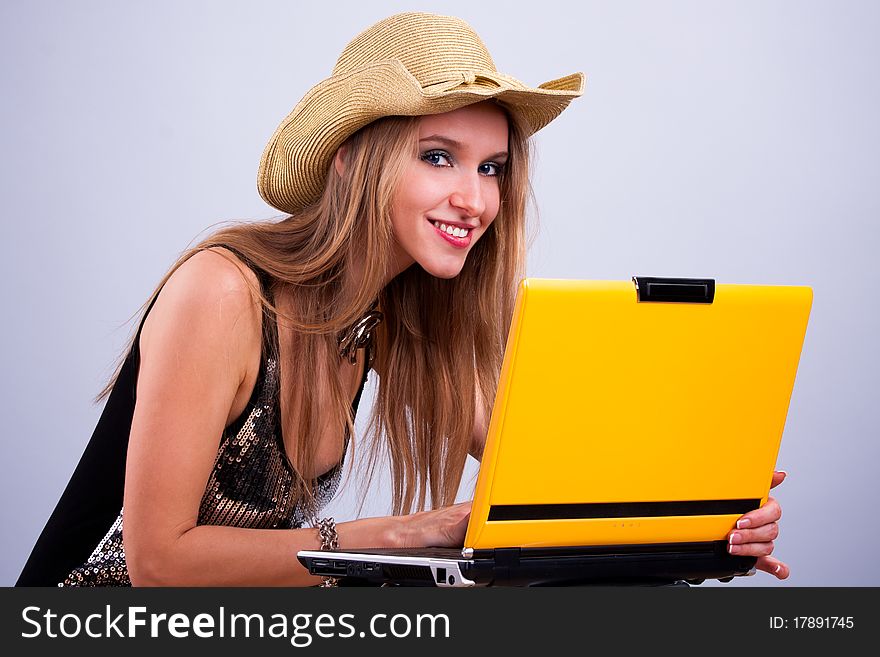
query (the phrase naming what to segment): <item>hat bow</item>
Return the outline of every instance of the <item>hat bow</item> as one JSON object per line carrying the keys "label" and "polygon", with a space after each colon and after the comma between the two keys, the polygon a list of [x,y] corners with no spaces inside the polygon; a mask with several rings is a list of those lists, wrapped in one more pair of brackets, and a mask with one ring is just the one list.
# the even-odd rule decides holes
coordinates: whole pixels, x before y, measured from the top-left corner
{"label": "hat bow", "polygon": [[422,91],[429,95],[442,93],[463,87],[475,86],[487,88],[508,88],[512,86],[509,80],[497,71],[485,70],[463,70],[446,73],[447,78],[439,80],[433,80],[429,83],[422,85]]}

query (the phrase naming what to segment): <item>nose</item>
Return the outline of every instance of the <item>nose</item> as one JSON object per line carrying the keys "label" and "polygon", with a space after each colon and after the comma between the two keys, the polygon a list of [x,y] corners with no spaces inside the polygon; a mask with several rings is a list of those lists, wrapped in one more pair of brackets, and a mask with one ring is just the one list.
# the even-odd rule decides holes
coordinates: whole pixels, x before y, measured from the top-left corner
{"label": "nose", "polygon": [[480,217],[485,212],[486,206],[484,183],[486,179],[478,174],[466,174],[461,176],[457,179],[455,188],[449,197],[449,201],[452,206],[460,210],[468,217]]}

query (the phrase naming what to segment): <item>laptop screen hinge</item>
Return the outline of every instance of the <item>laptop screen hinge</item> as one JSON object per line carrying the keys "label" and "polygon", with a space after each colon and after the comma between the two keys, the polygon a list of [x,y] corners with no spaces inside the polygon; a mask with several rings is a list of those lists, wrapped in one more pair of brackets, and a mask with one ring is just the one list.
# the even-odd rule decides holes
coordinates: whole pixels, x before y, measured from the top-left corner
{"label": "laptop screen hinge", "polygon": [[513,567],[518,567],[520,563],[520,558],[521,548],[496,548],[494,551],[494,558],[496,567],[506,568]]}
{"label": "laptop screen hinge", "polygon": [[495,548],[493,551],[493,578],[496,583],[506,582],[516,578],[520,564],[520,548]]}
{"label": "laptop screen hinge", "polygon": [[715,279],[675,278],[649,277],[639,277],[633,276],[638,302],[667,302],[711,304],[714,300],[715,288]]}

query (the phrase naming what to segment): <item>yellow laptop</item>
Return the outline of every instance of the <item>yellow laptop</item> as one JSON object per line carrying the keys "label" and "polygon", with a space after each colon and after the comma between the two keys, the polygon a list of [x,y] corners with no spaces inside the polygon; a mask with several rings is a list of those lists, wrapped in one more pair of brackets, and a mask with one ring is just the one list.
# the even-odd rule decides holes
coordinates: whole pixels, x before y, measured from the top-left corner
{"label": "yellow laptop", "polygon": [[810,287],[715,284],[715,280],[636,277],[630,281],[525,279],[520,285],[463,549],[414,551],[350,549],[337,553],[302,551],[298,557],[313,573],[376,582],[454,586],[482,584],[536,584],[724,578],[750,573],[755,560],[726,553],[726,537],[738,517],[766,501],[786,418],[812,302]]}

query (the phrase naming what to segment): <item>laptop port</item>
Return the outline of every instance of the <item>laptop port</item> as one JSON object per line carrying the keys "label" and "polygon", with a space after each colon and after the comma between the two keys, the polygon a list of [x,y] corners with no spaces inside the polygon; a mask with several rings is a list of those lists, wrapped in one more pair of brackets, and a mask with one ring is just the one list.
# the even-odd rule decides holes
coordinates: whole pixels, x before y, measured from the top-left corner
{"label": "laptop port", "polygon": [[311,574],[315,575],[330,576],[343,576],[347,575],[347,564],[343,561],[333,561],[318,559],[314,559],[311,563],[310,570]]}

